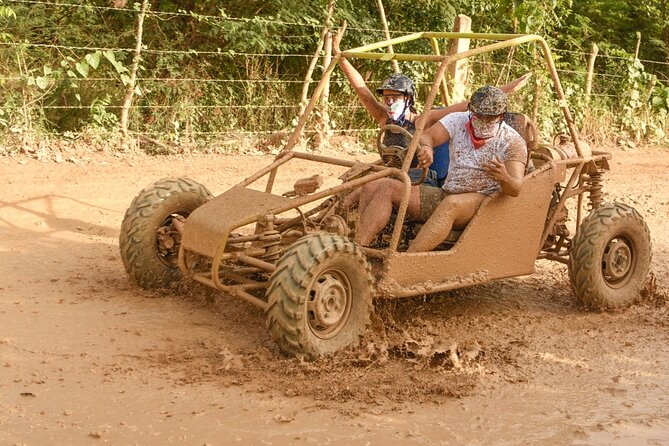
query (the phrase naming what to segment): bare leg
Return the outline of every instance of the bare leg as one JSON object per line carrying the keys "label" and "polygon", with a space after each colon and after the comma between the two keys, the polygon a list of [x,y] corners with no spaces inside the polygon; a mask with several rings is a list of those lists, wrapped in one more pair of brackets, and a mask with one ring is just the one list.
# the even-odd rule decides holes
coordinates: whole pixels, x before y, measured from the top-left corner
{"label": "bare leg", "polygon": [[358,206],[362,189],[358,188],[349,193],[344,199],[343,204],[344,208],[348,210],[352,209]]}
{"label": "bare leg", "polygon": [[357,190],[358,192],[358,202],[359,212],[361,216],[365,212],[366,208],[372,199],[376,194],[378,189],[384,185],[386,181],[391,181],[391,179],[386,178],[382,178],[373,181],[369,183],[367,183]]}
{"label": "bare leg", "polygon": [[423,252],[432,250],[444,240],[445,240],[454,225],[460,226],[465,224],[472,218],[480,204],[486,196],[478,193],[467,193],[463,194],[451,195],[444,198],[424,225],[410,245],[407,252]]}
{"label": "bare leg", "polygon": [[[380,179],[376,185],[374,185],[375,181],[363,186],[360,198],[360,220],[359,229],[356,235],[356,241],[364,246],[368,246],[382,229],[388,224],[392,211],[393,205],[397,206],[401,203],[404,186],[401,181],[392,179]],[[420,195],[418,186],[412,186],[407,211],[407,215],[411,217],[418,217],[420,208]]]}

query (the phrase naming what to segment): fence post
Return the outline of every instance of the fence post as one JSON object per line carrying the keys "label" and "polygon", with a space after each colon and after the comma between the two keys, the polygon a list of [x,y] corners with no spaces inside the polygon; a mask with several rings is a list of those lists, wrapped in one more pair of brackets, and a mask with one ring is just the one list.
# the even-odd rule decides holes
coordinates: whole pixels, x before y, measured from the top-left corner
{"label": "fence post", "polygon": [[127,144],[128,138],[128,120],[136,85],[136,79],[137,71],[141,55],[142,44],[143,24],[145,15],[148,8],[148,0],[143,0],[137,21],[136,36],[136,43],[130,75],[130,79],[127,88],[123,106],[121,111],[120,122],[122,135],[124,140],[124,144]]}
{"label": "fence post", "polygon": [[585,102],[586,106],[589,103],[591,94],[592,87],[592,83],[594,72],[594,67],[596,58],[599,50],[597,45],[594,42],[592,45],[591,52],[589,57],[586,75],[585,96]]}
{"label": "fence post", "polygon": [[[451,96],[450,103],[457,103],[465,99],[465,87],[467,83],[468,75],[468,59],[463,59],[449,65],[448,70],[447,77],[450,87]],[[451,55],[466,51],[470,48],[470,39],[452,39],[447,55]],[[460,13],[455,20],[453,32],[471,32],[471,18]]]}
{"label": "fence post", "polygon": [[[382,0],[377,0],[377,5],[379,9],[379,12],[383,27],[386,40],[390,40],[390,35],[387,21],[385,11],[383,5]],[[392,60],[391,62],[393,69],[396,74],[400,72],[399,66],[397,60]],[[392,45],[388,46],[388,51],[390,54],[394,54],[394,50]]]}

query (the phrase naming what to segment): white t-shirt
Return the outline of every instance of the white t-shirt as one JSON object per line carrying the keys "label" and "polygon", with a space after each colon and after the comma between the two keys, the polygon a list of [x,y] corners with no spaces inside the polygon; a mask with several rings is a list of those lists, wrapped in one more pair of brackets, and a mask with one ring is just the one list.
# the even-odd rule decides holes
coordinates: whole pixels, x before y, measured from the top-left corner
{"label": "white t-shirt", "polygon": [[500,189],[500,183],[486,176],[483,166],[498,156],[503,162],[512,161],[517,161],[525,164],[527,160],[527,150],[525,142],[519,134],[503,121],[496,135],[488,140],[482,147],[475,149],[465,125],[471,116],[469,112],[458,112],[447,115],[439,121],[446,129],[450,136],[450,146],[449,150],[450,160],[448,172],[443,188],[448,194],[454,194],[475,192],[490,195]]}

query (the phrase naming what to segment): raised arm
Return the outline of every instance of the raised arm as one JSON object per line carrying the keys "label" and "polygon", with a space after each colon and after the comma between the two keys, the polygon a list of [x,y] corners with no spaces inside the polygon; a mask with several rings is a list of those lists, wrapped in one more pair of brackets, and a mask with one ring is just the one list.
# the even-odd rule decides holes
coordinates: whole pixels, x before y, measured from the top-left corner
{"label": "raised arm", "polygon": [[[388,111],[385,106],[378,101],[373,93],[367,86],[362,76],[352,64],[347,59],[343,57],[339,59],[339,65],[347,78],[351,86],[355,91],[360,100],[363,105],[373,118],[379,125],[385,125],[388,120]],[[339,45],[339,39],[335,38],[333,42],[334,55],[341,53]]]}
{"label": "raised arm", "polygon": [[[467,111],[469,103],[468,101],[463,101],[442,109],[436,109],[430,110],[427,117],[426,128],[430,127],[442,118],[450,113],[457,112]],[[533,75],[529,71],[522,76],[498,88],[500,88],[505,94],[511,94],[517,91],[526,85],[529,79]]]}

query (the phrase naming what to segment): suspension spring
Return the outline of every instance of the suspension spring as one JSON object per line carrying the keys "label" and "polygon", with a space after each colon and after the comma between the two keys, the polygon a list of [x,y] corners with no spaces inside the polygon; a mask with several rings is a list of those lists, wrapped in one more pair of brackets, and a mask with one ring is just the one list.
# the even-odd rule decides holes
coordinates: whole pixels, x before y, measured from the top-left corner
{"label": "suspension spring", "polygon": [[267,251],[262,257],[265,261],[275,261],[279,259],[281,252],[280,246],[282,237],[280,232],[277,230],[265,230],[260,237],[260,239],[263,243],[262,247]]}
{"label": "suspension spring", "polygon": [[585,181],[589,191],[589,210],[593,210],[599,208],[603,203],[602,180],[603,175],[603,171],[596,171],[594,172],[590,172],[587,176],[586,181]]}

